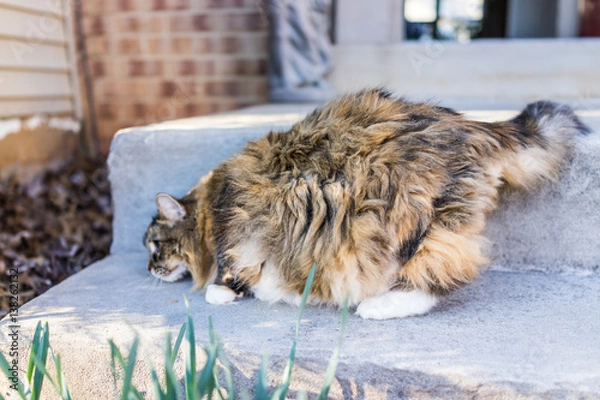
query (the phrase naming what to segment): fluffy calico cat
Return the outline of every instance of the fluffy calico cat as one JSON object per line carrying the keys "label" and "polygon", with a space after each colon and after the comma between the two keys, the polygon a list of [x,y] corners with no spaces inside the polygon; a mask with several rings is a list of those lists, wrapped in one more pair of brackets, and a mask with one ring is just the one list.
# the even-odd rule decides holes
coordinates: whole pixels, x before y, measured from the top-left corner
{"label": "fluffy calico cat", "polygon": [[426,313],[435,305],[438,297],[474,279],[485,262],[483,232],[487,214],[496,208],[500,189],[505,185],[528,189],[557,176],[568,155],[575,134],[588,132],[569,107],[549,102],[531,103],[518,117],[506,122],[490,123],[471,121],[451,109],[393,98],[388,92],[375,89],[344,96],[312,112],[286,132],[273,132],[251,143],[204,178],[180,201],[166,194],[157,194],[158,213],[143,239],[151,257],[147,268],[158,278],[171,282],[190,272],[198,288],[206,288],[206,301],[218,305],[249,293],[262,300],[297,303],[312,265],[316,262],[316,271],[309,302],[341,305],[347,295],[361,317],[385,319]]}

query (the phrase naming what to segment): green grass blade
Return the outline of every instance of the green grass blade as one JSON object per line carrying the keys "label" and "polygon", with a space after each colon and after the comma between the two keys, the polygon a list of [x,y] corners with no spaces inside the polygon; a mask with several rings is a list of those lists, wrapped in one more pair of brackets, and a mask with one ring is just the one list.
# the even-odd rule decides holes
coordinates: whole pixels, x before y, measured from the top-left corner
{"label": "green grass blade", "polygon": [[122,400],[128,400],[132,394],[135,395],[135,389],[132,384],[133,373],[137,356],[137,352],[139,344],[139,339],[136,337],[133,342],[127,358],[127,362],[124,369],[123,383],[121,397]]}
{"label": "green grass blade", "polygon": [[308,396],[306,392],[303,390],[302,390],[298,392],[297,395],[296,399],[299,400],[308,400]]}
{"label": "green grass blade", "polygon": [[[10,364],[7,359],[6,359],[2,353],[0,353],[0,367],[9,381],[10,382],[12,383],[12,374],[10,368]],[[21,399],[25,400],[27,398],[23,389],[23,384],[20,378],[17,375],[18,382],[16,383],[17,387],[17,391]]]}
{"label": "green grass blade", "polygon": [[214,358],[213,366],[211,370],[212,374],[209,379],[209,384],[211,389],[208,393],[210,400],[212,397],[213,392],[216,394],[217,398],[222,398],[221,393],[221,388],[218,376],[218,366],[217,362],[219,353],[220,343],[213,325],[212,316],[208,316],[209,347],[208,350],[212,360]]}
{"label": "green grass blade", "polygon": [[[30,352],[30,358],[29,363],[31,363],[33,358],[34,367],[32,369],[32,374],[30,383],[31,391],[31,400],[39,400],[43,384],[44,377],[49,375],[45,369],[47,359],[49,344],[49,333],[48,324],[46,323],[40,331],[41,335],[38,335],[38,341],[35,346],[35,351]],[[38,333],[37,326],[36,327],[36,333]]]}
{"label": "green grass blade", "polygon": [[185,376],[185,382],[186,400],[199,400],[200,398],[198,391],[196,376],[196,360],[195,337],[193,322],[187,298],[184,296],[185,303],[187,312],[186,331],[185,337],[188,345],[187,348],[186,367]]}
{"label": "green grass blade", "polygon": [[126,368],[125,367],[125,363],[122,355],[120,351],[113,341],[109,339],[109,346],[111,355],[110,366],[113,375],[115,386],[117,386],[118,378],[119,374],[117,370],[117,366],[115,360],[118,362],[118,366],[122,369]]}
{"label": "green grass blade", "polygon": [[126,362],[121,352],[112,340],[109,340],[109,345],[111,353],[111,368],[116,384],[118,375],[117,368],[115,361],[116,360],[119,366],[124,372],[120,398],[122,400],[128,400],[132,398],[137,399],[144,399],[139,392],[132,384],[133,371],[137,357],[137,352],[139,344],[139,340],[136,336],[132,344],[127,360]]}
{"label": "green grass blade", "polygon": [[200,397],[207,395],[211,397],[214,390],[214,372],[216,357],[207,350],[207,361],[200,373],[200,376],[197,382],[198,393]]}
{"label": "green grass blade", "polygon": [[[148,366],[150,369],[150,376],[152,379],[152,386],[154,389],[154,399],[159,400],[178,400],[178,394],[177,392],[169,396],[168,391],[168,380],[165,384],[167,387],[164,391],[160,383],[160,379],[158,379],[158,373],[154,367],[151,360],[148,358]],[[170,349],[171,345],[170,335],[167,333],[167,344],[165,347],[165,354],[168,353],[168,349]],[[169,364],[168,361],[165,365],[165,376],[167,373],[166,369]],[[165,360],[169,360],[169,358],[165,356]]]}
{"label": "green grass blade", "polygon": [[[175,362],[186,330],[186,323],[183,323],[181,327],[174,346],[172,350],[170,359],[169,359],[171,366],[173,366]],[[169,341],[169,347],[170,345],[170,339]]]}
{"label": "green grass blade", "polygon": [[179,398],[179,383],[174,372],[174,365],[184,333],[186,324],[184,323],[181,328],[175,346],[171,348],[171,339],[170,333],[167,333],[167,337],[165,349],[165,384],[166,390],[165,395],[168,400],[174,400]]}
{"label": "green grass blade", "polygon": [[206,348],[205,350],[207,357],[206,363],[200,372],[200,376],[197,382],[197,386],[200,397],[207,395],[211,397],[213,392],[216,388],[216,383],[214,377],[216,366],[216,350],[211,348]]}
{"label": "green grass blade", "polygon": [[344,333],[347,322],[348,313],[349,309],[349,300],[348,296],[346,296],[342,310],[341,325],[337,344],[331,357],[329,363],[324,380],[324,382],[319,395],[318,400],[326,400],[331,386],[335,378],[335,374],[339,361],[339,357],[341,349],[343,338]]}
{"label": "green grass blade", "polygon": [[276,390],[273,397],[282,400],[284,400],[286,396],[291,382],[293,366],[295,361],[295,356],[301,321],[308,297],[313,282],[316,269],[316,264],[313,264],[306,282],[301,300],[297,323],[291,349],[286,368],[284,372],[282,383]]}
{"label": "green grass blade", "polygon": [[61,396],[61,400],[70,400],[72,399],[66,383],[66,381],[62,369],[61,359],[59,353],[55,356],[53,352],[52,355],[56,369],[57,383],[56,387],[59,394]]}
{"label": "green grass blade", "polygon": [[[223,366],[226,380],[226,388],[228,396],[228,400],[235,400],[236,398],[234,385],[233,378],[229,361],[224,353],[223,349],[221,345],[219,345],[218,350],[217,357]],[[217,381],[217,387],[221,387],[220,386]]]}
{"label": "green grass blade", "polygon": [[26,381],[31,385],[35,365],[34,360],[33,354],[38,354],[38,348],[42,331],[41,321],[38,321],[34,332],[34,336],[31,343],[30,349],[27,369],[26,376]]}
{"label": "green grass blade", "polygon": [[166,393],[162,390],[156,369],[151,365],[150,368],[150,372],[154,390],[154,399],[159,400],[172,400],[168,398]]}
{"label": "green grass blade", "polygon": [[268,372],[268,359],[266,355],[263,355],[260,368],[258,372],[257,381],[255,387],[255,400],[265,400],[269,398],[268,393],[268,384],[267,380]]}

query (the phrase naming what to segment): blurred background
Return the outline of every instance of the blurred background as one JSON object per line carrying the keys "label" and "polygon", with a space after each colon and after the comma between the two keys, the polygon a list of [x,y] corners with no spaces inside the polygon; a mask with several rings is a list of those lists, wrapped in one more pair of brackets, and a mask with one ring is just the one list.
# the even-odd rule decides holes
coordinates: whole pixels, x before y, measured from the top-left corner
{"label": "blurred background", "polygon": [[[41,162],[70,155],[80,145],[90,154],[107,154],[113,134],[120,128],[165,120],[230,110],[268,101],[269,17],[262,0],[12,0],[0,0],[0,169],[16,163]],[[545,81],[535,92],[523,96],[553,96],[546,86],[560,84],[572,85],[553,97],[600,97],[597,88],[586,94],[575,82],[555,81],[558,75],[570,74],[597,78],[597,54],[586,54],[598,49],[596,40],[583,38],[600,36],[600,0],[297,0],[312,7],[328,7],[332,65],[327,81],[339,92],[366,85],[386,85],[403,94],[436,98],[477,97],[519,100],[517,93],[512,97],[484,87],[471,93],[464,90],[468,82],[496,75],[509,80],[517,76],[526,87],[528,75],[543,74]],[[598,85],[587,78],[586,86]]]}
{"label": "blurred background", "polygon": [[[25,300],[107,253],[111,226],[110,188],[104,161],[115,132],[126,127],[226,111],[268,102],[273,97],[273,60],[294,69],[300,64],[291,61],[293,52],[307,52],[311,41],[319,41],[317,62],[324,61],[322,81],[309,84],[327,88],[328,95],[366,86],[384,86],[410,98],[434,100],[455,107],[518,109],[526,102],[544,97],[569,103],[578,108],[600,108],[600,0],[150,0],[0,0],[0,275],[4,280],[9,267],[20,266]],[[319,38],[308,37],[294,23],[308,20]],[[273,17],[273,8],[287,9],[283,23]],[[6,309],[7,292],[0,288],[0,307]],[[312,9],[326,18],[312,19]]]}

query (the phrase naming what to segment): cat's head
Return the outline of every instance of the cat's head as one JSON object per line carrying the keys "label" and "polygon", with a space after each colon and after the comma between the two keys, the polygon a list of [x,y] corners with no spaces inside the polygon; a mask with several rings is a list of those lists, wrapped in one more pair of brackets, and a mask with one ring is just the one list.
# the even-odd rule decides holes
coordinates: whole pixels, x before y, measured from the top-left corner
{"label": "cat's head", "polygon": [[149,260],[147,266],[152,275],[164,281],[173,282],[187,276],[191,266],[190,254],[193,249],[189,249],[189,238],[192,222],[184,204],[167,194],[159,193],[156,197],[156,204],[158,208],[158,212],[146,232],[144,239],[144,244],[149,254]]}

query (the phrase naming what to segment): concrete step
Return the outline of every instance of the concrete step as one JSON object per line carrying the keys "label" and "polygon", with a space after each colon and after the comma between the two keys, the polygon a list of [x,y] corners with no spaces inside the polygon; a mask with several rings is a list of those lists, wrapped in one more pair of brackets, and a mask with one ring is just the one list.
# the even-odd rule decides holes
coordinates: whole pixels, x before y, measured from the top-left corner
{"label": "concrete step", "polygon": [[[479,280],[447,297],[433,312],[423,317],[388,321],[366,321],[353,316],[349,319],[336,380],[330,396],[337,398],[600,398],[600,234],[600,211],[600,135],[594,134],[579,141],[572,165],[561,182],[527,198],[511,197],[491,220],[487,235],[496,243],[493,250],[495,262]],[[20,308],[17,322],[20,327],[20,367],[24,371],[26,351],[38,320],[49,322],[53,349],[62,355],[66,377],[75,399],[115,399],[109,364],[108,338],[124,348],[137,332],[142,340],[142,353],[155,365],[161,364],[164,335],[168,331],[175,334],[185,318],[184,294],[188,296],[195,321],[198,345],[207,344],[206,318],[210,315],[231,359],[238,387],[253,388],[262,353],[269,352],[273,365],[272,383],[278,380],[290,347],[298,309],[287,305],[271,305],[248,299],[229,306],[209,306],[199,292],[191,292],[192,282],[159,283],[146,272],[146,255],[141,239],[155,209],[154,194],[163,191],[182,196],[200,177],[254,138],[271,129],[286,128],[313,107],[288,105],[257,107],[228,114],[177,121],[124,130],[115,137],[109,160],[115,212],[112,255],[93,265]],[[338,334],[339,314],[335,309],[308,307],[301,328],[293,390],[317,392]],[[134,377],[140,389],[152,393],[148,369],[141,362]],[[515,114],[511,111],[473,111],[469,115],[482,119],[502,119]],[[0,322],[0,349],[7,354],[11,321],[7,318]],[[589,125],[600,132],[600,113],[590,109],[582,115]],[[183,370],[183,360],[178,360],[177,371]],[[2,379],[3,394],[8,392]]]}
{"label": "concrete step", "polygon": [[[457,398],[600,398],[600,275],[583,276],[570,274],[516,273],[489,271],[473,284],[451,295],[429,314],[423,317],[373,322],[350,315],[343,342],[341,361],[331,393],[331,398]],[[195,323],[198,346],[208,343],[207,318],[212,315],[214,324],[232,364],[238,387],[253,388],[261,357],[266,351],[274,363],[271,368],[273,382],[278,382],[291,345],[298,308],[281,304],[272,305],[249,298],[229,306],[213,306],[206,303],[199,292],[190,293],[191,281],[157,284],[145,271],[146,253],[113,255],[70,278],[22,308],[20,340],[24,347],[31,339],[37,320],[49,322],[52,346],[62,357],[65,374],[75,399],[114,399],[107,340],[112,337],[119,346],[126,347],[137,331],[142,341],[142,354],[156,366],[162,362],[164,334],[169,330],[174,336],[185,319],[184,294],[188,297]],[[318,393],[328,361],[337,340],[340,323],[339,311],[333,309],[308,307],[302,321],[297,352],[298,366],[292,391],[305,389],[310,393]],[[148,369],[140,363],[135,379],[140,389],[152,393]],[[1,335],[1,347],[7,346],[6,335]],[[8,321],[2,321],[0,331],[5,332]],[[182,372],[184,361],[178,360],[177,369]]]}

